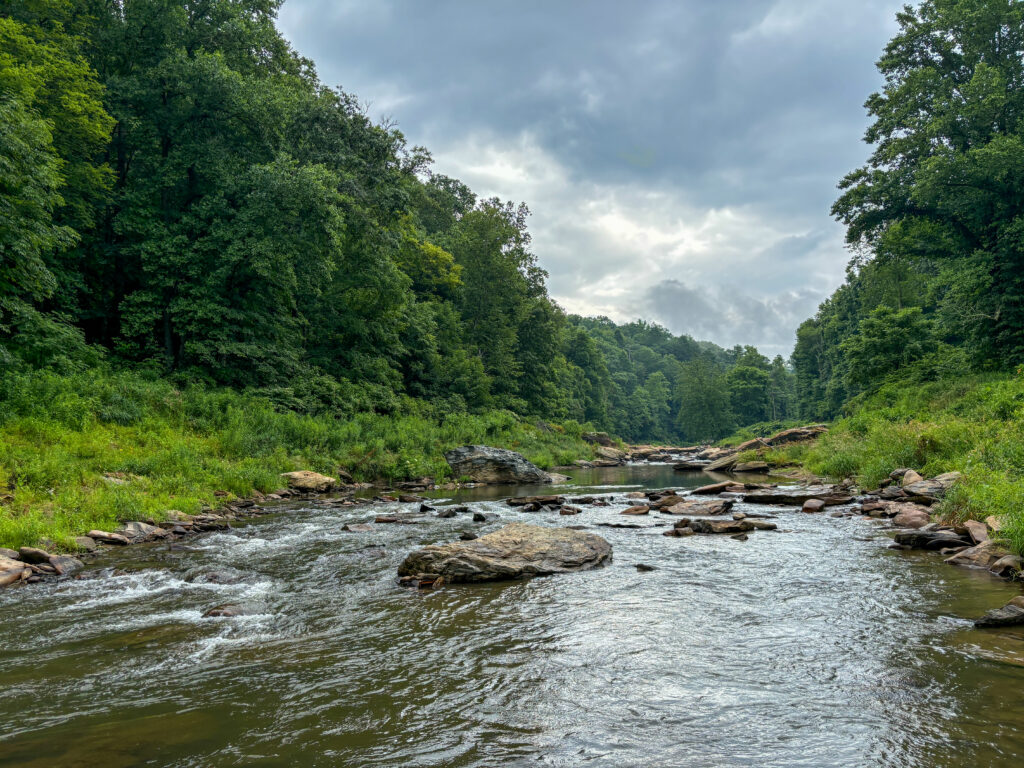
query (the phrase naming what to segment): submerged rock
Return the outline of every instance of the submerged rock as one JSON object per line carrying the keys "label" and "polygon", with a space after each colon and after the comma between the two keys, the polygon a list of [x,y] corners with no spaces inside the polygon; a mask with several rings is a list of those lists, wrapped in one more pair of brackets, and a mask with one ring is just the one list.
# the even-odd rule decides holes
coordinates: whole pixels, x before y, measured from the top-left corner
{"label": "submerged rock", "polygon": [[467,477],[474,482],[497,484],[544,484],[553,482],[551,476],[527,460],[520,454],[509,450],[479,445],[470,445],[451,450],[446,453],[445,458],[456,478]]}
{"label": "submerged rock", "polygon": [[1024,625],[1024,596],[1019,596],[1014,598],[1001,608],[989,611],[982,617],[974,622],[976,627],[999,627]]}
{"label": "submerged rock", "polygon": [[420,574],[437,574],[450,583],[496,581],[588,570],[605,564],[612,559],[612,547],[606,540],[596,534],[561,528],[550,528],[519,523],[514,523],[472,541],[427,546],[408,555],[398,569],[399,577],[408,577]]}
{"label": "submerged rock", "polygon": [[1009,554],[1003,547],[993,540],[986,540],[974,546],[969,547],[947,558],[945,562],[956,565],[988,569],[1000,560]]}

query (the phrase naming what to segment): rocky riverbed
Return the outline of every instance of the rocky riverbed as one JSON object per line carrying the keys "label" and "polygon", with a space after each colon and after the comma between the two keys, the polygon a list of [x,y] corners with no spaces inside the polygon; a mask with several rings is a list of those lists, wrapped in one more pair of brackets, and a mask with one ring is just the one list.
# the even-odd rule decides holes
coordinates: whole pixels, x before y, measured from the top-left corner
{"label": "rocky riverbed", "polygon": [[[810,513],[795,505],[748,503],[767,478],[719,478],[657,464],[574,471],[576,484],[416,492],[361,501],[342,497],[269,499],[257,504],[264,513],[205,532],[130,546],[107,545],[77,574],[0,592],[0,620],[7,629],[0,667],[8,692],[1,707],[0,763],[16,765],[356,765],[633,764],[738,765],[998,765],[1005,756],[1022,754],[1023,708],[1001,693],[1024,684],[1024,631],[1014,628],[973,629],[972,621],[1011,602],[1021,590],[986,570],[943,565],[940,551],[895,549],[889,505],[881,513],[852,499]],[[517,523],[597,535],[615,554],[599,568],[538,579],[414,590],[399,585],[399,566],[423,546],[473,540]],[[950,759],[949,742],[972,761]]]}

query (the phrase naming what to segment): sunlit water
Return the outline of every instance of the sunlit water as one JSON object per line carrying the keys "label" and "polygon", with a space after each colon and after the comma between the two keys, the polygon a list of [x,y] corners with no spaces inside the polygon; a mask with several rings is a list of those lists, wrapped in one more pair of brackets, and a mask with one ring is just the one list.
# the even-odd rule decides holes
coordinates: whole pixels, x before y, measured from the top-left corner
{"label": "sunlit water", "polygon": [[[877,523],[781,509],[737,507],[777,515],[781,532],[753,532],[745,543],[726,537],[663,538],[672,518],[656,515],[632,520],[618,515],[635,487],[694,487],[708,478],[650,466],[575,473],[574,496],[595,487],[616,499],[612,508],[587,507],[579,516],[518,512],[493,497],[530,489],[479,489],[458,495],[459,502],[502,517],[489,523],[425,516],[408,525],[375,525],[372,533],[345,533],[341,526],[393,510],[411,514],[415,504],[344,508],[296,502],[248,525],[175,545],[150,545],[112,552],[89,567],[121,568],[125,574],[0,592],[0,765],[71,768],[146,766],[844,766],[1017,766],[1024,749],[1024,631],[975,631],[968,620],[1020,593],[1019,589],[980,572],[941,565],[937,555],[897,553]],[[615,562],[596,571],[513,583],[454,587],[424,593],[396,586],[396,567],[407,552],[421,544],[452,540],[464,531],[483,533],[515,520],[555,526],[634,522],[644,529],[591,528],[612,542]],[[236,618],[201,618],[206,609],[225,603],[245,603],[255,614]],[[658,568],[638,573],[637,562]]]}

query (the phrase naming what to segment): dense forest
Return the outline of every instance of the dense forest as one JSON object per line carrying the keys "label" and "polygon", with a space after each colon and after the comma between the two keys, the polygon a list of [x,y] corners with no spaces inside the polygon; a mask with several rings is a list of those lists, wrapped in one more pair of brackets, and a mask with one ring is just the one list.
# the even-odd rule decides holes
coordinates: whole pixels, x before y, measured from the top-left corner
{"label": "dense forest", "polygon": [[847,239],[853,254],[846,281],[799,330],[792,360],[797,375],[799,412],[809,419],[831,418],[843,412],[844,405],[895,380],[922,383],[985,371],[1011,371],[1024,361],[1024,5],[1010,0],[929,0],[898,15],[900,29],[877,64],[886,85],[865,104],[873,120],[865,139],[874,149],[866,165],[845,176],[833,213],[847,228]]}
{"label": "dense forest", "polygon": [[311,62],[297,55],[275,28],[276,0],[123,0],[20,0],[0,3],[0,362],[7,371],[26,367],[71,372],[102,363],[172,380],[257,392],[284,410],[318,414],[511,411],[522,416],[587,423],[630,440],[694,441],[721,437],[739,425],[786,420],[794,415],[794,378],[782,360],[769,361],[752,348],[723,349],[640,322],[627,325],[566,316],[546,293],[545,274],[531,248],[526,205],[479,197],[463,183],[433,171],[429,151],[409,144],[397,127],[373,123],[354,96],[321,83]]}

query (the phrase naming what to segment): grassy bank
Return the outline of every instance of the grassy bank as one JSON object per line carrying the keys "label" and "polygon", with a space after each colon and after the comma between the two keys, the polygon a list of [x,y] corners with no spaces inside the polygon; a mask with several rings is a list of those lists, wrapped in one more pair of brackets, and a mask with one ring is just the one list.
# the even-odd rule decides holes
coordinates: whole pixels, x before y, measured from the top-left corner
{"label": "grassy bank", "polygon": [[213,493],[222,489],[236,498],[281,487],[281,472],[304,468],[331,474],[343,467],[360,480],[398,480],[428,476],[441,479],[451,475],[442,452],[459,444],[480,443],[514,449],[544,468],[592,456],[592,447],[581,439],[581,425],[531,424],[504,410],[481,414],[431,414],[428,409],[404,415],[357,414],[347,419],[282,412],[264,398],[202,387],[177,388],[166,381],[104,370],[92,370],[69,377],[43,371],[0,379],[0,546],[19,547],[48,538],[67,548],[74,537],[94,528],[111,529],[121,520],[161,518],[169,508],[191,513],[223,501]]}
{"label": "grassy bank", "polygon": [[[937,511],[949,520],[982,519],[991,514],[1001,518],[1008,543],[1019,553],[1024,553],[1024,377],[1005,374],[976,376],[929,383],[893,383],[855,404],[854,414],[837,422],[831,431],[809,450],[793,450],[791,457],[814,473],[835,478],[856,476],[865,487],[876,487],[894,468],[912,467],[928,477],[957,469],[965,476]],[[782,454],[773,458],[781,462]]]}

